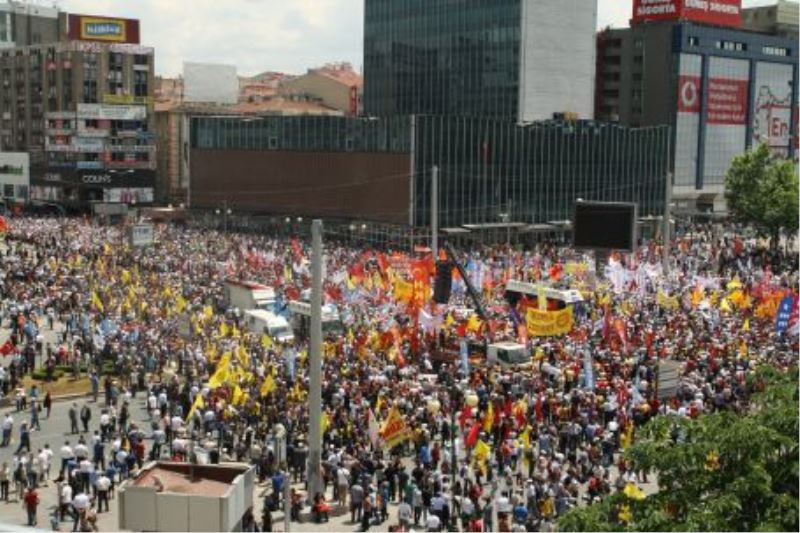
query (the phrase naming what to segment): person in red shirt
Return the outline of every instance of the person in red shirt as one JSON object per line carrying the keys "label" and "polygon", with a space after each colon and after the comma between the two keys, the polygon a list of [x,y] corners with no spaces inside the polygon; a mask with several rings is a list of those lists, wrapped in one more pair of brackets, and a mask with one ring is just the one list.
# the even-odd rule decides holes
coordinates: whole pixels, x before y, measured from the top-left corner
{"label": "person in red shirt", "polygon": [[37,518],[37,509],[40,502],[39,496],[35,488],[29,487],[23,498],[23,506],[27,512],[28,520],[28,526],[36,526]]}

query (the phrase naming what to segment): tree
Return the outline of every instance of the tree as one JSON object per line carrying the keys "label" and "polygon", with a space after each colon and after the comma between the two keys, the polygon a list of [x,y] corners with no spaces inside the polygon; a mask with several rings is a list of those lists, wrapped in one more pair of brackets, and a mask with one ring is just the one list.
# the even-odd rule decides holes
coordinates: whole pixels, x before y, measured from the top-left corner
{"label": "tree", "polygon": [[660,491],[644,498],[634,492],[612,494],[596,505],[571,510],[557,521],[559,531],[798,531],[798,521],[798,399],[797,366],[785,374],[766,366],[758,371],[750,386],[754,392],[751,408],[745,414],[728,411],[693,418],[658,416],[641,429],[636,442],[626,453],[635,468],[656,471]]}
{"label": "tree", "polygon": [[771,237],[773,246],[777,246],[780,230],[784,229],[793,234],[798,231],[798,176],[791,161],[772,156],[766,144],[761,144],[756,148],[734,158],[726,177],[726,198],[729,210],[740,221],[754,225],[762,233]]}

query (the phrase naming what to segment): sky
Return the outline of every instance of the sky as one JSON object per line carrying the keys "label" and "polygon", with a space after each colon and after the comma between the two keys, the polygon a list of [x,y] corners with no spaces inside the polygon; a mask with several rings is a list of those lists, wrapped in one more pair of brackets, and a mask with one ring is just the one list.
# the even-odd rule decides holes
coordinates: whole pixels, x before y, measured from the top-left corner
{"label": "sky", "polygon": [[[138,18],[141,22],[141,43],[156,48],[155,70],[158,75],[175,76],[181,73],[183,61],[236,64],[239,75],[247,76],[268,70],[299,74],[308,68],[331,62],[348,61],[360,72],[362,65],[363,10],[364,0],[55,0],[63,11],[75,13]],[[626,26],[632,10],[632,0],[598,0],[598,28]],[[743,0],[744,7],[774,3],[776,0]]]}

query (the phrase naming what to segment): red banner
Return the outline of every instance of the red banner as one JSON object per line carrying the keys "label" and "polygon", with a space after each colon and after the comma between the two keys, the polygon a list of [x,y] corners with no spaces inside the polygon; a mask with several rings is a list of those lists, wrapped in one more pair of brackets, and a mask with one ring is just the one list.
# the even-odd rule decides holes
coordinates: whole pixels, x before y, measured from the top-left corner
{"label": "red banner", "polygon": [[717,25],[739,27],[741,23],[741,0],[634,0],[632,21],[636,23],[645,21],[674,20],[681,19]]}
{"label": "red banner", "polygon": [[711,124],[745,125],[747,117],[748,81],[720,78],[710,78],[708,86],[707,122]]}

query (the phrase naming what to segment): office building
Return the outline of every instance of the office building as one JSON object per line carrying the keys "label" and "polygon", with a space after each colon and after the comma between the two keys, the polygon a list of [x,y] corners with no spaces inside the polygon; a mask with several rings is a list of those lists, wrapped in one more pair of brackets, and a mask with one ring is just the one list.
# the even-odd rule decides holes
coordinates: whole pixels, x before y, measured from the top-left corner
{"label": "office building", "polygon": [[797,40],[785,37],[741,30],[740,0],[728,0],[714,4],[720,12],[710,14],[677,0],[663,0],[660,5],[636,0],[631,28],[601,31],[598,36],[597,58],[596,117],[633,127],[667,124],[673,128],[670,168],[674,174],[673,196],[679,210],[690,212],[725,212],[724,181],[732,159],[757,143],[767,143],[777,155],[793,158],[796,152],[798,91]]}
{"label": "office building", "polygon": [[656,216],[663,212],[664,180],[668,167],[668,126],[635,129],[586,121],[551,121],[522,125],[503,119],[424,115],[369,118],[305,116],[295,117],[192,117],[191,129],[189,205],[212,210],[232,205],[237,211],[256,214],[321,216],[334,219],[360,219],[421,227],[430,225],[430,187],[432,166],[439,166],[440,226],[449,228],[512,226],[521,231],[535,224],[561,224],[570,219],[575,198],[638,202],[640,216]]}
{"label": "office building", "polygon": [[522,122],[551,119],[555,114],[568,113],[583,119],[592,118],[595,63],[593,37],[597,15],[596,0],[464,0],[456,3],[451,0],[366,0],[364,26],[364,114],[375,116],[430,114],[493,117]]}
{"label": "office building", "polygon": [[59,41],[63,38],[65,25],[65,16],[56,8],[28,2],[14,1],[0,2],[0,49],[11,48],[19,46],[28,46]]}
{"label": "office building", "polygon": [[59,32],[54,36],[42,30],[30,45],[19,45],[19,26],[12,32],[13,46],[0,49],[0,146],[4,150],[23,151],[30,153],[31,199],[56,202],[83,209],[92,201],[152,203],[155,178],[155,145],[152,133],[153,49],[139,44],[139,25],[137,20],[57,13]]}

